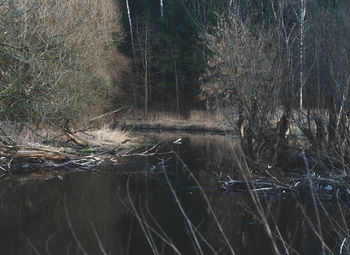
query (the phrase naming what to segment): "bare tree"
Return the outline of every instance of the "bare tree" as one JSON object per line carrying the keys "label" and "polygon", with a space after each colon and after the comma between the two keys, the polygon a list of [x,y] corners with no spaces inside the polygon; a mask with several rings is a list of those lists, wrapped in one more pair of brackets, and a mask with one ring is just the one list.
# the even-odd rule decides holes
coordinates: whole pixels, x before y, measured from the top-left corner
{"label": "bare tree", "polygon": [[[133,32],[133,25],[131,17],[131,13],[129,5],[129,1],[128,0],[124,0],[126,1],[126,3],[128,18],[129,26],[130,36],[132,51],[132,53],[134,61],[135,61],[136,58],[135,51],[134,37]],[[136,111],[137,102],[136,95],[136,87],[134,83],[133,89],[133,93],[134,107]]]}
{"label": "bare tree", "polygon": [[[300,0],[296,1],[280,1],[271,6],[274,20],[260,25],[248,13],[241,10],[239,3],[231,3],[235,5],[221,15],[216,30],[205,36],[211,55],[207,62],[207,71],[202,77],[202,99],[214,105],[217,101],[223,110],[234,107],[236,111],[231,116],[227,114],[232,124],[236,121],[235,125],[240,133],[243,148],[249,157],[256,160],[269,159],[270,162],[276,162],[289,157],[292,151],[298,153],[298,149],[307,151],[325,170],[330,161],[334,165],[348,160],[345,156],[349,149],[350,120],[350,103],[348,99],[350,94],[349,55],[348,29],[350,22],[345,13],[350,10],[349,4],[341,2],[336,5],[326,2]],[[295,136],[287,134],[291,125],[295,132],[301,132],[308,142],[300,142]],[[300,10],[300,16],[293,10]],[[334,155],[331,159],[328,155]],[[296,29],[298,22],[300,26]]]}
{"label": "bare tree", "polygon": [[[60,1],[50,1],[40,2],[34,1],[4,0],[0,10],[1,15],[0,26],[0,55],[2,60],[0,64],[1,77],[0,84],[2,96],[0,98],[2,119],[8,119],[20,121],[45,122],[57,121],[62,123],[75,122],[102,112],[110,105],[117,91],[115,82],[120,81],[120,70],[128,67],[128,61],[115,50],[115,42],[123,37],[121,27],[117,24],[120,17],[118,8],[113,1],[105,0],[99,2],[75,0],[70,2]],[[117,62],[119,67],[115,70]]]}
{"label": "bare tree", "polygon": [[160,6],[161,16],[162,18],[164,14],[163,13],[163,0],[160,0]]}
{"label": "bare tree", "polygon": [[148,20],[146,20],[141,22],[137,21],[135,22],[136,32],[137,47],[135,49],[135,55],[137,55],[137,59],[134,60],[141,63],[143,70],[144,97],[144,112],[146,118],[148,114],[148,107],[150,99],[150,88],[149,79],[150,65],[149,63],[151,58],[150,53],[153,29],[151,25]]}
{"label": "bare tree", "polygon": [[178,78],[178,71],[177,66],[176,53],[174,48],[172,44],[171,45],[171,54],[173,62],[174,71],[175,83],[176,101],[176,112],[179,113],[180,107],[180,92]]}
{"label": "bare tree", "polygon": [[305,80],[304,73],[304,56],[305,58],[304,51],[304,47],[305,47],[304,43],[305,23],[306,9],[306,5],[305,0],[300,0],[300,16],[299,20],[300,24],[300,69],[300,78],[299,105],[301,110],[303,106],[303,89]]}

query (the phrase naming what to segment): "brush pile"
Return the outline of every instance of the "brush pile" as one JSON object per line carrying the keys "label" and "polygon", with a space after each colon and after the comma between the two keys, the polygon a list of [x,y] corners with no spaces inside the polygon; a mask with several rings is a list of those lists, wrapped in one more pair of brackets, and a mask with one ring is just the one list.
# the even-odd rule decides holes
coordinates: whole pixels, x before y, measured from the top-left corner
{"label": "brush pile", "polygon": [[225,192],[251,192],[263,194],[285,194],[289,193],[298,194],[311,194],[312,192],[319,195],[323,199],[334,199],[332,198],[350,199],[350,180],[347,176],[328,178],[312,176],[313,177],[308,176],[303,178],[292,178],[283,180],[283,182],[279,180],[278,183],[275,179],[237,180],[219,180],[217,183],[219,190]]}

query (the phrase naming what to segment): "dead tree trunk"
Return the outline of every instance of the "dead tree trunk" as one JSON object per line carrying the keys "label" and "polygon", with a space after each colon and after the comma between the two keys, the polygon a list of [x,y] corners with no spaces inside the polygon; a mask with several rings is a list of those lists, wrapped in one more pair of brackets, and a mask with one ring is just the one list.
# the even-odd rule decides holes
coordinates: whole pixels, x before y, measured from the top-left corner
{"label": "dead tree trunk", "polygon": [[160,0],[160,5],[161,17],[163,17],[163,0]]}
{"label": "dead tree trunk", "polygon": [[299,97],[300,95],[299,102],[299,106],[302,111],[303,103],[303,88],[305,80],[304,79],[304,46],[305,48],[304,41],[305,23],[306,7],[305,0],[299,0],[301,1],[300,10],[300,54],[300,86]]}
{"label": "dead tree trunk", "polygon": [[173,60],[174,68],[175,81],[176,97],[176,112],[179,113],[180,103],[179,96],[180,98],[179,91],[178,77],[177,66],[176,57],[174,48],[171,45],[171,52]]}
{"label": "dead tree trunk", "polygon": [[239,131],[241,141],[242,140],[244,139],[244,123],[243,108],[241,100],[239,100],[238,103],[238,116],[237,127]]}
{"label": "dead tree trunk", "polygon": [[144,81],[145,99],[145,116],[147,119],[148,111],[148,100],[149,102],[148,93],[148,22],[146,22],[145,27],[145,41],[144,58]]}
{"label": "dead tree trunk", "polygon": [[275,162],[282,158],[282,161],[284,157],[288,151],[289,147],[288,145],[289,145],[287,134],[289,127],[289,118],[288,114],[283,114],[283,115],[278,123],[277,128],[278,135],[277,136],[277,142],[274,147],[275,147],[275,153],[274,158],[275,156]]}
{"label": "dead tree trunk", "polygon": [[[132,23],[131,14],[129,5],[129,1],[128,0],[124,0],[126,1],[127,12],[128,16],[129,27],[131,43],[133,57],[134,67],[136,70],[135,63],[135,50],[134,39]],[[137,103],[136,96],[136,86],[137,85],[133,84],[133,93],[134,107],[135,112],[136,110]]]}
{"label": "dead tree trunk", "polygon": [[323,120],[324,119],[320,116],[316,117],[315,116],[316,132],[316,144],[318,148],[318,150],[323,151],[324,149],[325,133],[326,135]]}
{"label": "dead tree trunk", "polygon": [[335,134],[336,129],[337,115],[336,107],[334,98],[332,95],[330,98],[329,110],[329,114],[328,133],[328,145],[331,149],[333,147],[335,143],[335,139],[336,133]]}
{"label": "dead tree trunk", "polygon": [[74,136],[74,133],[67,128],[63,128],[56,125],[57,124],[52,123],[53,126],[63,134],[65,135],[76,144],[82,147],[84,147],[88,146],[88,144],[79,139],[75,134]]}

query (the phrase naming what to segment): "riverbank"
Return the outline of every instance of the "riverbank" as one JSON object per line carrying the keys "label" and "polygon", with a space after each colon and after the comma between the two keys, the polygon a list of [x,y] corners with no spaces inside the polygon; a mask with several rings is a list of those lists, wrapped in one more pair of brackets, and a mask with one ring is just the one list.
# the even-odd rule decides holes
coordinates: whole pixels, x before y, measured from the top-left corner
{"label": "riverbank", "polygon": [[123,130],[150,130],[173,131],[182,131],[199,132],[222,133],[234,133],[235,131],[234,129],[227,126],[221,125],[214,126],[214,123],[210,124],[204,122],[202,123],[196,123],[185,121],[177,121],[165,123],[163,122],[159,122],[127,121],[117,122],[115,126]]}
{"label": "riverbank", "polygon": [[31,173],[31,174],[40,172],[45,175],[48,171],[59,170],[82,169],[87,170],[92,169],[103,163],[106,159],[114,160],[149,144],[146,138],[115,129],[112,129],[107,126],[103,126],[97,129],[83,130],[71,130],[63,132],[52,129],[34,129],[30,127],[25,127],[13,123],[10,125],[2,126],[3,135],[1,136],[0,153],[0,178],[10,177],[14,175]]}
{"label": "riverbank", "polygon": [[145,130],[175,131],[204,132],[215,133],[234,133],[235,131],[233,124],[229,122],[222,112],[217,111],[211,112],[197,110],[193,110],[185,114],[180,114],[165,112],[151,112],[145,117],[142,112],[137,113],[133,115],[131,114],[118,119],[114,124],[114,126],[122,130],[140,130],[145,131]]}
{"label": "riverbank", "polygon": [[[289,246],[301,249],[299,254],[315,254],[307,251],[300,245],[307,235],[310,240],[315,240],[312,252],[318,252],[319,244],[312,231],[300,233],[306,218],[313,220],[311,224],[316,224],[311,196],[319,197],[323,208],[329,208],[329,214],[335,219],[342,219],[337,213],[346,215],[347,211],[338,210],[337,198],[341,203],[349,201],[347,191],[333,182],[317,176],[306,176],[305,165],[301,165],[305,174],[285,179],[268,176],[274,169],[266,166],[267,172],[262,180],[260,173],[242,170],[244,159],[240,157],[239,140],[233,136],[225,136],[206,133],[156,132],[145,132],[140,135],[148,137],[149,141],[157,141],[161,147],[158,154],[145,154],[129,151],[130,157],[121,157],[119,162],[108,162],[108,158],[116,158],[105,154],[104,164],[86,169],[81,166],[67,170],[52,169],[42,164],[41,170],[28,174],[22,174],[3,180],[4,191],[1,196],[3,202],[2,211],[2,226],[9,239],[16,237],[19,227],[24,240],[15,239],[16,248],[26,246],[29,238],[39,251],[44,251],[45,242],[54,232],[58,234],[48,244],[59,253],[65,253],[70,243],[74,244],[75,240],[67,226],[67,217],[88,254],[96,254],[97,242],[91,241],[92,221],[106,250],[113,254],[119,254],[121,250],[135,254],[153,252],[140,234],[140,224],[148,230],[155,220],[163,230],[185,238],[179,240],[172,236],[171,240],[176,248],[186,251],[182,254],[194,254],[193,247],[188,236],[183,234],[188,228],[186,219],[196,226],[202,224],[200,230],[203,235],[217,253],[227,253],[228,245],[232,246],[238,254],[246,254],[247,247],[254,247],[248,242],[244,247],[236,241],[245,238],[252,240],[264,240],[266,233],[258,218],[267,216],[277,220],[270,223],[272,230],[276,229],[275,221]],[[339,246],[344,237],[333,232],[343,233],[341,227],[335,228],[327,223],[328,217],[321,214],[323,227],[332,232],[332,239]],[[253,202],[258,200],[263,213],[268,212],[260,217]],[[79,159],[103,158],[95,153],[87,156],[80,156]],[[227,244],[223,244],[218,237],[227,233]],[[303,238],[296,242],[289,232],[296,233]],[[214,215],[222,222],[229,222],[233,224],[216,225]],[[80,139],[85,141],[84,133],[75,133]],[[22,224],[16,228],[18,220],[32,224]],[[137,221],[142,213],[146,216],[139,222]],[[241,177],[249,173],[253,174],[245,179]],[[310,192],[310,180],[315,188]],[[258,253],[261,248],[256,246],[254,253]],[[71,140],[69,146],[77,147]],[[126,133],[130,138],[138,136]],[[115,228],[116,220],[121,227]],[[274,252],[266,249],[268,255]],[[16,227],[5,228],[9,224]],[[179,208],[186,212],[184,216]],[[228,175],[232,180],[225,180]],[[169,249],[164,254],[172,253]],[[181,142],[173,143],[180,138]],[[342,226],[340,221],[336,226]],[[120,146],[131,143],[127,142]]]}

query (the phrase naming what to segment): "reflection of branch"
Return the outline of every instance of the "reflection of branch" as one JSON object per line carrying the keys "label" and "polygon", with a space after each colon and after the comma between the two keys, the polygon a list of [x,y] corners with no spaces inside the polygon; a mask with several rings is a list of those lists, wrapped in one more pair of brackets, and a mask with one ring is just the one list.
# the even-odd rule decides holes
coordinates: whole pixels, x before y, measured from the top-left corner
{"label": "reflection of branch", "polygon": [[[135,217],[138,221],[143,232],[154,254],[159,254],[157,248],[153,234],[163,242],[172,248],[176,254],[181,254],[170,238],[159,223],[157,221],[150,210],[149,205],[147,198],[146,197],[145,204],[145,209],[142,205],[142,196],[139,196],[137,205],[135,205],[132,199],[130,194],[130,190],[129,186],[130,178],[127,178],[127,194],[129,205],[124,204],[128,209]],[[201,239],[213,254],[218,254],[209,242],[208,242],[198,229],[201,224],[195,227],[186,214],[184,218],[188,223],[187,228],[190,232],[190,236],[197,253],[203,254],[200,245],[199,241]],[[162,165],[171,158],[165,160],[161,160]],[[153,225],[156,227],[152,227],[151,224]],[[148,192],[146,190],[146,195]],[[150,217],[150,219],[147,218]]]}
{"label": "reflection of branch", "polygon": [[154,146],[147,150],[142,153],[142,154],[146,154],[156,148],[159,149],[157,148],[159,144],[160,143],[155,144]]}
{"label": "reflection of branch", "polygon": [[72,234],[74,239],[76,242],[78,247],[84,255],[88,255],[88,254],[82,246],[79,240],[78,239],[76,234],[73,228],[68,212],[66,204],[66,192],[64,195],[64,201],[63,199],[64,204],[64,208],[66,217],[67,223]]}
{"label": "reflection of branch", "polygon": [[136,217],[139,222],[141,228],[144,233],[147,240],[152,250],[153,254],[159,254],[156,247],[155,246],[151,239],[152,238],[146,230],[145,227],[146,224],[143,221],[139,215],[137,210],[131,198],[129,186],[130,180],[128,177],[127,182],[127,193],[130,204],[134,213]]}
{"label": "reflection of branch", "polygon": [[[134,153],[132,153],[128,152],[123,155],[122,156],[122,157],[139,156],[152,156],[156,155],[169,154],[169,152],[158,153],[159,148],[160,150],[159,142],[150,148],[142,152]],[[172,153],[171,151],[170,153]]]}
{"label": "reflection of branch", "polygon": [[[156,244],[152,235],[150,228],[146,227],[145,229],[147,233],[147,234],[149,237],[153,247],[157,248]],[[139,195],[139,203],[140,213],[142,217],[143,222],[146,222],[147,221],[143,210],[142,207],[141,201],[142,197],[143,196]],[[147,188],[147,183],[146,186]],[[158,254],[158,249],[157,252]],[[147,191],[146,192],[147,194]]]}
{"label": "reflection of branch", "polygon": [[70,250],[72,246],[72,243],[69,243],[68,245],[66,254],[69,255],[70,254]]}
{"label": "reflection of branch", "polygon": [[93,222],[91,222],[91,225],[94,233],[98,242],[99,246],[99,247],[101,251],[104,255],[108,255],[107,254],[104,249],[102,243],[96,230]]}
{"label": "reflection of branch", "polygon": [[342,255],[343,253],[343,248],[347,240],[347,238],[344,238],[344,239],[341,245],[339,250],[339,254]]}
{"label": "reflection of branch", "polygon": [[[146,228],[153,233],[159,238],[166,244],[174,250],[175,254],[181,255],[181,253],[180,252],[166,234],[162,233],[160,233],[152,227],[149,224],[146,220],[141,218],[135,206],[131,197],[130,192],[129,186],[130,178],[128,178],[127,181],[127,194],[129,202],[131,209],[128,205],[124,204],[122,198],[121,200],[125,207],[135,216],[139,223],[142,229]],[[154,254],[156,254],[153,248],[152,246],[151,248]],[[156,222],[156,226],[159,226],[158,222],[157,224]],[[162,228],[160,231],[163,232]],[[144,231],[145,235],[147,232]],[[145,237],[148,238],[148,236]]]}
{"label": "reflection of branch", "polygon": [[37,250],[31,242],[29,238],[27,238],[27,242],[30,247],[36,254],[36,255],[40,255],[39,251]]}
{"label": "reflection of branch", "polygon": [[[326,252],[329,252],[329,254],[333,254],[332,250],[330,248],[325,242],[323,237],[312,222],[311,218],[308,216],[305,210],[306,209],[301,206],[300,205],[300,209],[303,215],[304,216],[307,223],[311,229],[313,233],[314,233],[321,243],[324,249],[328,251]],[[317,226],[318,228],[321,226]]]}
{"label": "reflection of branch", "polygon": [[48,255],[51,255],[51,253],[49,249],[49,243],[51,239],[55,236],[55,234],[51,234],[46,241],[46,243],[45,248]]}
{"label": "reflection of branch", "polygon": [[178,159],[183,166],[184,168],[189,174],[196,184],[200,191],[203,197],[207,204],[209,213],[211,214],[216,224],[226,243],[232,255],[235,255],[235,253],[225,233],[222,228],[221,224],[220,224],[214,211],[206,194],[202,187],[198,181],[182,159],[175,153],[176,158]]}
{"label": "reflection of branch", "polygon": [[190,230],[193,238],[200,253],[200,254],[204,254],[198,240],[193,228],[193,224],[192,223],[185,212],[173,187],[171,183],[165,170],[164,165],[163,167],[163,171],[169,187],[175,199],[175,201],[177,204]]}

